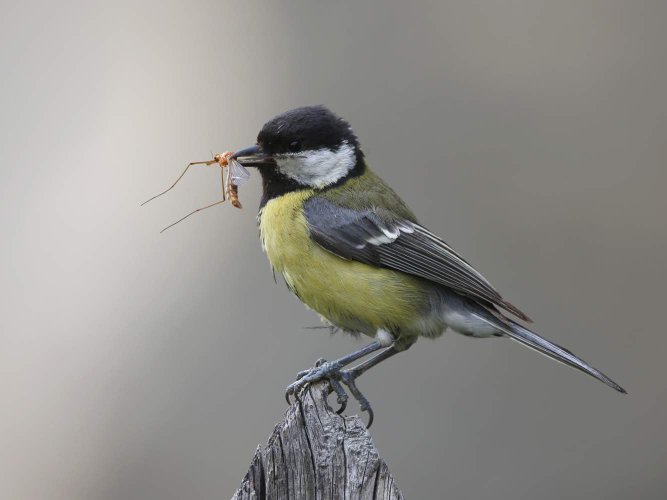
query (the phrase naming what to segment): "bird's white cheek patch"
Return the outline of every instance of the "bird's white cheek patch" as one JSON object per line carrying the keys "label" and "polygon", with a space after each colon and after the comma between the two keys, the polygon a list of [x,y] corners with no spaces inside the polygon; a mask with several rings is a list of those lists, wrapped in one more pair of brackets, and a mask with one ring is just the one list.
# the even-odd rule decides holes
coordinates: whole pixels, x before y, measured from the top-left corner
{"label": "bird's white cheek patch", "polygon": [[334,183],[347,175],[355,167],[356,159],[354,148],[345,141],[337,150],[322,149],[305,151],[276,158],[278,168],[283,174],[301,184],[320,188]]}

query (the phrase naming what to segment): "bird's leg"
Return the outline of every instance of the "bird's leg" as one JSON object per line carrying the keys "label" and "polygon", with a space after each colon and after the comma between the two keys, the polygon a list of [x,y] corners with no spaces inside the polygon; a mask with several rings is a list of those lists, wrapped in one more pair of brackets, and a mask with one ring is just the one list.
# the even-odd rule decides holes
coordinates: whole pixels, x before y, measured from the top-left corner
{"label": "bird's leg", "polygon": [[383,347],[376,341],[367,346],[346,356],[332,362],[328,362],[321,358],[316,362],[315,367],[298,373],[296,382],[292,383],[286,390],[286,398],[289,404],[291,394],[297,395],[304,387],[310,383],[324,379],[328,380],[332,388],[337,393],[337,401],[341,406],[337,411],[338,415],[345,410],[348,398],[343,387],[344,384],[358,402],[362,411],[368,412],[369,418],[367,428],[372,425],[374,418],[374,413],[368,400],[358,388],[356,384],[356,379],[371,368],[376,365],[401,351],[394,344],[367,360],[348,370],[342,370],[343,367]]}
{"label": "bird's leg", "polygon": [[352,394],[359,403],[362,411],[368,412],[369,418],[367,428],[370,428],[374,419],[374,413],[368,400],[359,390],[356,385],[356,379],[365,372],[382,361],[400,352],[394,344],[383,351],[363,362],[351,369],[340,372],[341,381],[347,386]]}
{"label": "bird's leg", "polygon": [[338,402],[341,406],[338,412],[342,412],[345,408],[347,401],[347,396],[339,380],[341,377],[341,369],[351,363],[365,356],[382,348],[382,346],[377,340],[358,350],[331,362],[321,359],[318,360],[313,368],[299,372],[296,381],[287,387],[285,395],[288,404],[291,404],[290,397],[293,393],[296,397],[300,391],[308,384],[324,379],[328,380],[332,388],[336,393]]}
{"label": "bird's leg", "polygon": [[401,351],[396,348],[395,345],[391,345],[391,346],[369,359],[363,362],[351,369],[345,371],[351,374],[355,379],[374,366],[394,355]]}
{"label": "bird's leg", "polygon": [[345,356],[331,362],[327,362],[324,358],[319,358],[315,364],[315,368],[304,370],[297,374],[297,379],[300,379],[311,372],[316,368],[322,367],[324,364],[331,366],[337,365],[340,368],[349,364],[371,353],[376,351],[382,347],[378,341],[374,341],[366,346]]}

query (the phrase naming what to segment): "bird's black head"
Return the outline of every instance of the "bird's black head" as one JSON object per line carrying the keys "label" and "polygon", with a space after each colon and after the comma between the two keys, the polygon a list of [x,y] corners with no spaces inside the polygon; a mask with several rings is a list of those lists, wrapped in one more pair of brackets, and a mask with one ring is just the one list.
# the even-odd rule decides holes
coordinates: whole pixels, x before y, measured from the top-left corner
{"label": "bird's black head", "polygon": [[238,152],[234,155],[244,166],[257,166],[264,180],[265,198],[268,190],[277,192],[269,197],[275,196],[294,189],[313,188],[322,189],[338,183],[351,176],[358,175],[363,169],[363,154],[360,149],[358,141],[348,123],[323,106],[308,106],[294,109],[274,117],[263,126],[257,137],[257,145]]}
{"label": "bird's black head", "polygon": [[325,149],[336,152],[344,143],[352,149],[358,149],[358,141],[348,123],[323,106],[309,106],[294,109],[278,115],[264,125],[258,135],[257,142],[266,153],[273,155],[294,154]]}

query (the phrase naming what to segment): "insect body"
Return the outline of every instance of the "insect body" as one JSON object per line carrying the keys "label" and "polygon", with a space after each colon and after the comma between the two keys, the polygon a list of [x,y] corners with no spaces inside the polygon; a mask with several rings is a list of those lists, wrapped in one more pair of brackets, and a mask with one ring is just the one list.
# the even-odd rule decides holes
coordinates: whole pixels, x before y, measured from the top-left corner
{"label": "insect body", "polygon": [[[248,180],[250,173],[235,159],[228,158],[227,161],[228,166],[226,182],[226,188],[223,184],[223,190],[226,189],[233,206],[240,209],[242,206],[238,198],[238,187],[243,184]],[[230,157],[233,153],[229,153]]]}

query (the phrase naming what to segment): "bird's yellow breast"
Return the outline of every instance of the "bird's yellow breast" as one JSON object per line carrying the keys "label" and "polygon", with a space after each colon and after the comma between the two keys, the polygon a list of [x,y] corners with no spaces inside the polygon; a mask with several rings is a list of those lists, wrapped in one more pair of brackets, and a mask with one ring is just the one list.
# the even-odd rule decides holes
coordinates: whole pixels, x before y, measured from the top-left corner
{"label": "bird's yellow breast", "polygon": [[285,194],[268,202],[261,211],[259,219],[260,233],[263,248],[273,268],[282,274],[289,287],[307,306],[316,311],[333,324],[345,329],[374,335],[378,329],[407,332],[429,301],[428,291],[420,280],[405,274],[338,257],[311,240],[303,209],[304,202],[312,195],[313,191],[305,190]]}

